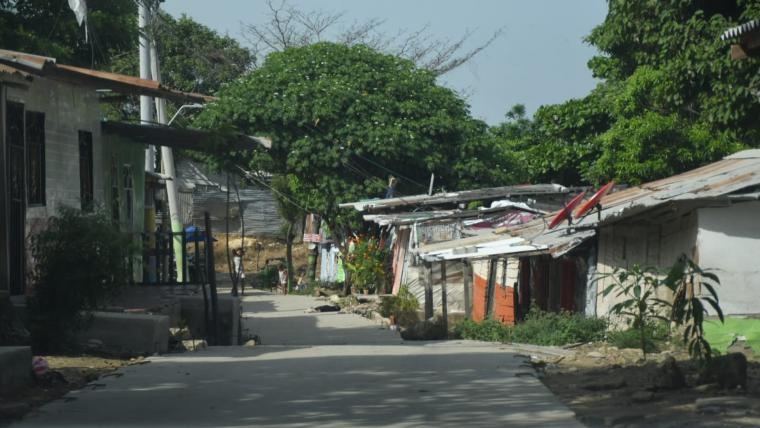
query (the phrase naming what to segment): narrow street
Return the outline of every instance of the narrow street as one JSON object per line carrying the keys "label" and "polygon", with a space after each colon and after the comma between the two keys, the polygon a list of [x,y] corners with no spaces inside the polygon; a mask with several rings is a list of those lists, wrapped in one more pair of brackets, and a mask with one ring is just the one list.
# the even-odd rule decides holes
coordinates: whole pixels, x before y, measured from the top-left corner
{"label": "narrow street", "polygon": [[259,294],[244,297],[245,327],[262,338],[263,345],[254,347],[219,347],[193,353],[175,354],[150,358],[148,364],[126,367],[120,376],[109,376],[44,407],[13,427],[46,426],[212,426],[225,427],[248,426],[268,427],[451,426],[569,427],[581,426],[569,411],[532,374],[532,369],[523,365],[525,359],[497,345],[458,341],[404,343],[397,333],[381,329],[372,322],[354,314],[306,313],[307,308],[323,303],[308,297]]}

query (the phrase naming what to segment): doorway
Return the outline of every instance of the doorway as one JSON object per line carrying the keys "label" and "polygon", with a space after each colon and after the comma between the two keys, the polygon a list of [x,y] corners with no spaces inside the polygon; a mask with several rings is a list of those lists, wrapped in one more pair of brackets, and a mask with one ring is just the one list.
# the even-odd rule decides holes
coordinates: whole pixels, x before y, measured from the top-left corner
{"label": "doorway", "polygon": [[8,250],[10,295],[24,295],[26,288],[25,262],[26,257],[25,238],[25,225],[26,211],[25,190],[24,105],[16,102],[5,102],[5,135],[7,191],[8,203]]}

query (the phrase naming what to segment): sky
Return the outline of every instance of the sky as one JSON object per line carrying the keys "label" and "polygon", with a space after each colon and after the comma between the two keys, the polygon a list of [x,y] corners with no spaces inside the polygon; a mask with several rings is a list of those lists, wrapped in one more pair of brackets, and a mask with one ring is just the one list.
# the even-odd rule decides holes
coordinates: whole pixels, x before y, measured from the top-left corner
{"label": "sky", "polygon": [[[475,31],[470,43],[470,48],[486,40],[497,30],[502,29],[501,36],[471,61],[439,78],[440,83],[456,91],[470,103],[472,115],[492,125],[500,123],[511,106],[522,102],[530,115],[541,105],[558,103],[586,95],[597,83],[586,66],[589,59],[596,54],[596,50],[582,41],[592,28],[603,21],[607,11],[606,0],[533,0],[529,1],[501,0],[288,0],[291,5],[306,11],[320,10],[344,13],[343,25],[347,26],[355,21],[362,22],[374,18],[385,20],[382,29],[391,35],[403,30],[413,30],[428,26],[428,34],[439,39],[457,39],[469,30]],[[185,14],[223,34],[227,34],[246,45],[241,29],[243,23],[262,23],[268,20],[265,0],[166,0],[161,6],[174,16]]]}

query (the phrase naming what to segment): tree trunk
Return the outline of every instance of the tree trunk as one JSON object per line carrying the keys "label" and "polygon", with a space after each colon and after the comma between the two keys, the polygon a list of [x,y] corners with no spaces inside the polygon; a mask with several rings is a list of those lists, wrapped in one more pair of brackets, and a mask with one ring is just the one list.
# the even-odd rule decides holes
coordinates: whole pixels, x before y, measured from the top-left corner
{"label": "tree trunk", "polygon": [[292,249],[294,238],[293,232],[294,226],[292,222],[289,221],[286,234],[286,258],[287,280],[287,292],[289,293],[292,291],[293,275]]}
{"label": "tree trunk", "polygon": [[[316,278],[317,262],[319,255],[319,244],[315,243],[311,243],[314,247],[309,253],[308,260],[307,273],[307,277],[310,282],[314,282]],[[318,233],[320,229],[319,225],[316,230]]]}

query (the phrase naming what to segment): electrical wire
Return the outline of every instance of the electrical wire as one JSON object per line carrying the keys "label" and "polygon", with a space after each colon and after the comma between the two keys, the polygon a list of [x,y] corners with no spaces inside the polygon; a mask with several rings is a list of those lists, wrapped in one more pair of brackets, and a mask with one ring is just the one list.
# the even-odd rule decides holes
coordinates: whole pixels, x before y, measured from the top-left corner
{"label": "electrical wire", "polygon": [[253,174],[247,171],[243,168],[239,166],[235,166],[243,173],[243,175],[247,178],[255,181],[269,189],[278,195],[284,200],[289,203],[307,213],[310,212],[309,210],[291,199],[286,195],[269,185],[262,180],[258,178]]}
{"label": "electrical wire", "polygon": [[414,180],[388,168],[357,153],[352,154],[392,174],[410,182],[419,186],[424,189],[428,189],[428,187]]}

